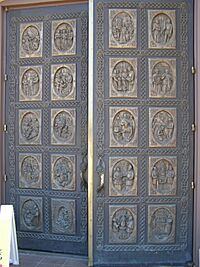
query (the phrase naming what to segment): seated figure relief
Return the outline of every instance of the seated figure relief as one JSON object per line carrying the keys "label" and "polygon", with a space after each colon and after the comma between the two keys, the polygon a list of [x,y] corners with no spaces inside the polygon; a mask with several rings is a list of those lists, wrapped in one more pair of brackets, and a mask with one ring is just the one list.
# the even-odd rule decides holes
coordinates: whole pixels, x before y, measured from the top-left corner
{"label": "seated figure relief", "polygon": [[23,223],[28,229],[32,230],[36,230],[40,225],[40,219],[41,213],[40,215],[40,210],[37,203],[34,200],[30,199],[26,201],[25,201],[22,206],[21,212],[22,220],[23,218]]}
{"label": "seated figure relief", "polygon": [[31,156],[28,156],[24,158],[21,165],[21,174],[24,179],[28,185],[31,185],[37,183],[39,180],[40,174],[40,170],[39,165],[37,159]]}
{"label": "seated figure relief", "polygon": [[113,127],[112,125],[113,135],[114,137],[117,142],[122,145],[126,145],[127,144],[134,138],[136,129],[136,125],[134,117],[130,112],[125,110],[120,110],[115,116],[113,120]]}
{"label": "seated figure relief", "polygon": [[23,117],[21,123],[21,132],[24,139],[29,142],[33,141],[33,140],[39,136],[39,129],[40,127],[38,118],[36,114],[32,112],[27,112]]}
{"label": "seated figure relief", "polygon": [[55,92],[58,96],[63,98],[67,96],[72,92],[73,86],[73,77],[72,73],[70,69],[66,67],[60,67],[56,72],[54,76],[53,84],[54,86],[54,90]]}
{"label": "seated figure relief", "polygon": [[172,139],[174,132],[174,127],[175,129],[174,122],[172,115],[168,112],[163,110],[158,112],[154,115],[152,122],[152,130],[153,136],[156,142],[161,145],[165,145],[169,143]]}
{"label": "seated figure relief", "polygon": [[39,88],[39,81],[40,81],[38,73],[33,69],[31,68],[26,71],[25,72],[22,77],[21,85],[23,94],[27,97],[36,96],[38,94]]}
{"label": "seated figure relief", "polygon": [[63,233],[67,233],[71,232],[71,230],[73,223],[73,213],[71,208],[69,207],[61,206],[58,211],[55,224],[56,228],[57,231]]}
{"label": "seated figure relief", "polygon": [[135,72],[133,67],[129,62],[125,61],[120,61],[122,62],[118,62],[114,67],[112,73],[112,84],[114,88],[116,91],[124,93],[128,91],[129,92],[134,90],[135,76]]}
{"label": "seated figure relief", "polygon": [[68,23],[64,22],[60,24],[59,24],[56,29],[54,35],[54,39],[55,47],[61,52],[65,52],[69,50],[70,50],[73,45],[74,39],[74,34],[72,26]]}
{"label": "seated figure relief", "polygon": [[160,13],[153,18],[151,26],[151,30],[152,36],[154,41],[159,44],[164,45],[169,42],[173,34],[173,26],[171,18],[166,14],[162,13]]}
{"label": "seated figure relief", "polygon": [[126,194],[130,192],[132,188],[134,183],[135,173],[133,165],[127,160],[119,160],[114,166],[112,172],[112,182],[113,186],[118,192],[122,194]]}
{"label": "seated figure relief", "polygon": [[70,140],[73,136],[74,132],[74,124],[73,119],[70,113],[69,113],[65,111],[60,111],[55,117],[53,123],[53,130],[55,137],[59,140],[63,142]]}
{"label": "seated figure relief", "polygon": [[128,43],[134,38],[135,28],[134,22],[132,16],[128,15],[130,14],[126,12],[120,12],[113,18],[112,23],[112,33],[113,37],[119,44],[123,45]]}
{"label": "seated figure relief", "polygon": [[58,187],[62,188],[63,189],[67,189],[68,185],[72,182],[73,178],[73,167],[71,162],[68,158],[64,157],[61,157],[56,160],[56,161],[53,168],[53,176],[54,180]]}
{"label": "seated figure relief", "polygon": [[32,26],[27,27],[24,31],[22,35],[22,47],[25,52],[30,55],[37,51],[39,49],[40,45],[40,35],[39,31],[36,26],[30,25]]}

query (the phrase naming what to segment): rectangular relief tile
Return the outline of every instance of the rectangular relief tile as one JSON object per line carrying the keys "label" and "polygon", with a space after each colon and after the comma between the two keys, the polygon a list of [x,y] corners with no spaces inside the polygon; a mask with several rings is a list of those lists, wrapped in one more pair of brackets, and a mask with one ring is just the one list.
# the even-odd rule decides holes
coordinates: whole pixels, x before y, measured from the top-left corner
{"label": "rectangular relief tile", "polygon": [[161,196],[162,195],[176,195],[177,175],[177,157],[165,156],[163,157],[150,157],[149,160],[149,195]]}
{"label": "rectangular relief tile", "polygon": [[60,234],[73,235],[76,233],[76,205],[75,200],[67,199],[51,199],[51,217],[52,229],[52,233],[56,234]]}
{"label": "rectangular relief tile", "polygon": [[137,206],[127,205],[110,205],[109,208],[109,243],[127,244],[136,243],[137,239]]}
{"label": "rectangular relief tile", "polygon": [[76,96],[76,64],[64,64],[60,65],[52,65],[51,68],[51,99],[54,100],[60,101],[61,100],[75,100]]}
{"label": "rectangular relief tile", "polygon": [[52,189],[57,190],[68,190],[72,191],[75,190],[75,182],[76,172],[75,174],[76,167],[75,156],[71,155],[58,154],[58,155],[53,154],[52,156],[51,154],[51,183]]}
{"label": "rectangular relief tile", "polygon": [[148,10],[148,32],[149,44],[149,48],[156,49],[175,49],[176,47],[176,11],[174,10],[167,10],[163,9],[165,10]]}
{"label": "rectangular relief tile", "polygon": [[112,48],[136,48],[137,46],[137,11],[134,9],[110,9],[109,12],[109,47]]}
{"label": "rectangular relief tile", "polygon": [[25,196],[21,196],[20,199],[20,230],[27,231],[42,232],[43,228],[43,201],[41,197]]}
{"label": "rectangular relief tile", "polygon": [[149,59],[149,97],[158,98],[175,98],[176,96],[176,59],[164,58],[156,58],[152,59]]}
{"label": "rectangular relief tile", "polygon": [[162,244],[175,243],[176,222],[176,205],[149,205],[148,208],[148,243],[158,244]]}
{"label": "rectangular relief tile", "polygon": [[51,112],[51,144],[56,145],[75,145],[76,129],[76,110],[74,109],[52,109]]}
{"label": "rectangular relief tile", "polygon": [[113,157],[109,158],[109,195],[112,196],[136,196],[137,194],[137,170],[138,166],[137,158],[135,157]]}
{"label": "rectangular relief tile", "polygon": [[149,111],[149,146],[152,147],[176,147],[176,143],[177,123],[176,112],[176,108],[150,108]]}
{"label": "rectangular relief tile", "polygon": [[34,23],[36,22],[32,23],[24,23],[20,24],[20,36],[19,53],[19,57],[22,58],[33,58],[42,57],[43,45],[43,24],[42,22]]}
{"label": "rectangular relief tile", "polygon": [[109,78],[110,82],[109,89],[109,93],[110,97],[117,97],[121,98],[128,97],[137,97],[137,59],[129,58],[110,58],[109,65]]}
{"label": "rectangular relief tile", "polygon": [[27,66],[25,67],[20,67],[20,77],[19,82],[20,80],[19,89],[19,101],[27,101],[31,102],[32,101],[41,101],[42,99],[42,66]]}
{"label": "rectangular relief tile", "polygon": [[52,21],[52,55],[55,56],[72,55],[76,54],[76,21],[75,19],[71,19],[69,20],[60,20]]}
{"label": "rectangular relief tile", "polygon": [[30,109],[28,110],[19,110],[19,144],[22,145],[37,145],[41,144],[41,110]]}
{"label": "rectangular relief tile", "polygon": [[137,108],[125,107],[110,107],[109,118],[109,128],[110,134],[109,132],[110,140],[110,147],[136,147],[138,144],[138,110]]}
{"label": "rectangular relief tile", "polygon": [[24,153],[20,153],[19,156],[19,187],[22,188],[42,188],[42,154]]}

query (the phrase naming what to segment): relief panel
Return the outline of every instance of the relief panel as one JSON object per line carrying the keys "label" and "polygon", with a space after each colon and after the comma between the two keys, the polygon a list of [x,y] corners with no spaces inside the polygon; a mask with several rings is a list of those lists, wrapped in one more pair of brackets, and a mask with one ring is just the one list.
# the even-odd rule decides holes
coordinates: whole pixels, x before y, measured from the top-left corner
{"label": "relief panel", "polygon": [[76,113],[75,109],[52,109],[51,112],[51,143],[54,145],[75,145],[75,132],[76,124],[75,126],[76,118]]}
{"label": "relief panel", "polygon": [[36,145],[41,144],[41,110],[19,110],[19,144],[22,145]]}
{"label": "relief panel", "polygon": [[137,11],[134,9],[110,9],[109,12],[109,47],[112,48],[136,48],[137,46]]}
{"label": "relief panel", "polygon": [[110,205],[109,208],[109,242],[112,243],[126,244],[129,243],[136,243],[137,237],[137,207],[135,206],[121,205]]}
{"label": "relief panel", "polygon": [[109,64],[109,76],[110,82],[109,91],[110,97],[121,97],[119,98],[126,97],[137,97],[137,59],[125,58],[111,58]]}
{"label": "relief panel", "polygon": [[175,157],[168,157],[164,156],[166,157],[150,157],[149,160],[149,195],[158,195],[156,196],[163,195],[174,195],[176,194],[177,174],[177,158]]}
{"label": "relief panel", "polygon": [[22,197],[21,195],[20,200],[20,230],[27,231],[34,231],[41,232],[43,229],[43,202],[41,197],[24,196]]}
{"label": "relief panel", "polygon": [[74,19],[72,20],[64,20],[52,21],[52,55],[55,56],[72,55],[76,54],[76,20]]}
{"label": "relief panel", "polygon": [[20,38],[19,53],[19,57],[22,58],[27,58],[42,57],[43,43],[43,24],[41,21],[40,23],[24,24],[25,23],[20,24]]}
{"label": "relief panel", "polygon": [[176,59],[171,59],[158,58],[154,59],[149,59],[149,97],[158,98],[175,98],[176,96]]}
{"label": "relief panel", "polygon": [[75,219],[76,213],[76,207],[75,200],[57,199],[52,199],[51,201],[52,227],[52,233],[59,234],[74,235],[76,232],[76,217]]}
{"label": "relief panel", "polygon": [[137,158],[133,157],[111,157],[109,160],[109,195],[112,196],[136,196],[137,194]]}
{"label": "relief panel", "polygon": [[51,68],[51,96],[52,100],[75,100],[76,96],[76,65],[74,64],[66,64],[64,65],[52,65]]}
{"label": "relief panel", "polygon": [[175,10],[148,10],[148,24],[149,44],[149,48],[162,49],[175,49],[176,47],[176,15]]}
{"label": "relief panel", "polygon": [[33,154],[31,153],[27,154],[23,153],[22,155],[20,152],[19,157],[19,187],[22,188],[42,188],[42,155],[40,154]]}
{"label": "relief panel", "polygon": [[160,244],[167,243],[173,243],[175,242],[175,238],[176,218],[176,206],[174,205],[149,205],[148,208],[148,243]]}
{"label": "relief panel", "polygon": [[52,189],[59,190],[75,190],[75,156],[67,155],[69,156],[58,154],[60,155],[51,155],[51,179]]}
{"label": "relief panel", "polygon": [[176,112],[176,108],[150,108],[149,111],[149,143],[150,147],[176,147],[176,139],[177,125]]}
{"label": "relief panel", "polygon": [[42,100],[42,67],[40,66],[27,66],[25,67],[20,67],[20,77],[19,82],[20,80],[19,89],[19,101],[38,101]]}
{"label": "relief panel", "polygon": [[138,110],[137,108],[133,108],[123,107],[125,108],[117,107],[110,107],[110,111],[109,115],[110,119],[110,123],[109,127],[110,133],[110,147],[136,147],[138,143]]}

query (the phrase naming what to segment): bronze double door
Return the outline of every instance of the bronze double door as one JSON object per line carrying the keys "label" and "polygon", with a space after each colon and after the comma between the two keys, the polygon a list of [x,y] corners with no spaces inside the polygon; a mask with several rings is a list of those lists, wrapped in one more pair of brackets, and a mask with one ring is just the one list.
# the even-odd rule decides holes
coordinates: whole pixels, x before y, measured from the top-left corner
{"label": "bronze double door", "polygon": [[[87,255],[88,235],[90,264],[101,265],[166,265],[189,266],[192,262],[192,235],[193,193],[191,185],[193,178],[193,135],[191,129],[193,119],[193,79],[191,71],[193,64],[193,0],[126,1],[97,0],[90,3],[94,8],[94,16],[88,17],[88,4],[70,4],[54,7],[33,8],[21,10],[10,10],[7,14],[7,69],[8,79],[6,83],[6,120],[8,128],[6,135],[6,169],[8,179],[6,183],[6,201],[15,206],[19,248],[30,249]],[[93,107],[93,120],[89,128],[93,133],[93,139],[88,138],[88,94],[88,20],[93,20],[93,31],[94,43],[89,45],[94,48],[93,63],[93,86],[89,87],[94,97],[89,100]],[[88,185],[87,178],[88,167],[87,152],[88,141],[93,149],[93,169],[89,163],[89,173],[94,172]],[[89,236],[87,222],[88,208],[93,211],[93,217],[89,217]],[[92,193],[88,204],[87,193],[87,186]]]}

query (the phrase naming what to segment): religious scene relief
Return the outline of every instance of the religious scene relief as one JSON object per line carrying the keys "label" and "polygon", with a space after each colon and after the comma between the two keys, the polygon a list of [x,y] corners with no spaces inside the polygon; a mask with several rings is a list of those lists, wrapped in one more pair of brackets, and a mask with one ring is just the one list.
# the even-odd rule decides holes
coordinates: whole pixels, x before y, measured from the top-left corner
{"label": "religious scene relief", "polygon": [[148,242],[151,243],[159,244],[168,243],[174,243],[175,241],[175,234],[176,214],[176,209],[175,205],[149,205],[148,210]]}
{"label": "religious scene relief", "polygon": [[149,137],[150,147],[175,147],[176,145],[176,122],[177,124],[176,117],[176,109],[174,108],[163,109],[157,108],[150,108],[149,117],[150,121],[149,122]]}
{"label": "religious scene relief", "polygon": [[112,48],[136,48],[137,44],[137,11],[133,9],[110,9],[109,12],[109,47]]}
{"label": "religious scene relief", "polygon": [[75,109],[52,109],[51,112],[51,143],[55,145],[63,144],[64,145],[75,145],[75,129],[76,113]]}
{"label": "religious scene relief", "polygon": [[110,78],[110,88],[109,93],[110,91],[110,97],[137,97],[137,60],[135,59],[124,58],[120,59],[121,58],[115,59],[117,58],[112,58],[111,57],[109,66]]}
{"label": "religious scene relief", "polygon": [[135,206],[120,205],[122,206],[109,205],[109,242],[112,243],[122,243],[120,244],[127,243],[135,243],[137,239],[137,207]]}
{"label": "religious scene relief", "polygon": [[150,157],[149,160],[149,194],[152,195],[175,195],[176,193],[177,173],[177,161],[176,157],[163,157],[165,158],[159,157]]}
{"label": "religious scene relief", "polygon": [[137,108],[125,108],[111,107],[110,110],[110,146],[113,147],[133,147],[137,146],[138,140],[138,112]]}
{"label": "religious scene relief", "polygon": [[43,227],[43,221],[42,202],[42,198],[38,197],[20,197],[20,228],[21,230],[30,231],[36,231],[41,232]]}
{"label": "religious scene relief", "polygon": [[51,173],[51,177],[52,189],[59,190],[75,190],[75,156],[57,155],[52,155],[51,158],[51,164],[52,168]]}
{"label": "religious scene relief", "polygon": [[29,144],[36,145],[41,144],[41,110],[19,110],[19,144]]}
{"label": "religious scene relief", "polygon": [[42,188],[42,155],[40,154],[19,154],[19,187],[22,188]]}
{"label": "religious scene relief", "polygon": [[136,158],[132,158],[126,157],[128,158],[122,157],[113,157],[109,159],[109,195],[112,196],[130,196],[137,195],[137,160]]}
{"label": "religious scene relief", "polygon": [[28,67],[20,67],[20,76],[19,95],[19,100],[22,101],[38,101],[42,100],[42,67],[40,66],[32,66]]}
{"label": "religious scene relief", "polygon": [[76,96],[76,89],[75,91],[76,83],[76,65],[74,64],[70,64],[66,65],[52,65],[51,68],[51,77],[52,77],[51,85],[52,91],[51,89],[52,100],[74,100]]}
{"label": "religious scene relief", "polygon": [[175,98],[176,96],[176,60],[174,59],[149,59],[149,97],[160,98]]}
{"label": "religious scene relief", "polygon": [[75,205],[75,201],[73,200],[67,199],[69,200],[61,199],[52,199],[51,202],[52,225],[52,233],[57,234],[63,234],[70,235],[74,235],[76,231],[76,226],[75,224],[76,220],[75,216],[76,212],[75,209],[76,209]]}
{"label": "religious scene relief", "polygon": [[175,10],[149,10],[148,13],[148,18],[149,44],[149,48],[164,49],[162,48],[171,49],[175,49],[176,47],[176,17]]}
{"label": "religious scene relief", "polygon": [[20,25],[20,37],[19,54],[20,58],[40,57],[42,56],[43,36],[43,23],[25,24],[24,23]]}
{"label": "religious scene relief", "polygon": [[52,21],[52,54],[53,56],[70,55],[76,54],[76,21],[75,19],[73,20],[68,20]]}

